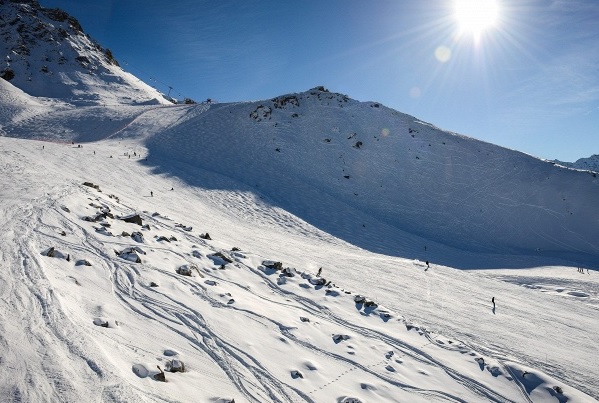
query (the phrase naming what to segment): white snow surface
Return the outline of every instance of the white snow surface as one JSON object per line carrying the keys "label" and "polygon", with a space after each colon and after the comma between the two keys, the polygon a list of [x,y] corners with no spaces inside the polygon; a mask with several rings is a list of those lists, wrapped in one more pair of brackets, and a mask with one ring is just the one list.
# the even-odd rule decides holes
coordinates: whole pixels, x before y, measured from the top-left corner
{"label": "white snow surface", "polygon": [[[449,133],[375,103],[359,103],[342,95],[314,90],[259,102],[182,106],[78,106],[30,96],[0,79],[0,362],[4,371],[0,381],[1,401],[180,402],[475,402],[591,402],[599,398],[599,285],[598,180],[591,173],[565,169],[517,152]],[[153,379],[160,369],[182,367],[184,372],[166,372],[166,384]],[[144,226],[122,220],[138,213]],[[265,266],[281,261],[284,271]],[[359,295],[376,304],[355,303]],[[592,270],[579,273],[576,266],[586,265]]]}

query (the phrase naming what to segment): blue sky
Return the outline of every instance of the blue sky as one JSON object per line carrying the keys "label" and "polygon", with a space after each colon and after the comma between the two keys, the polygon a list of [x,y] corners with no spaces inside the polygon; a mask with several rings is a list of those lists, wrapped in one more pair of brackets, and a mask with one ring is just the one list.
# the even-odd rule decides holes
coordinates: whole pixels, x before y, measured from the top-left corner
{"label": "blue sky", "polygon": [[599,153],[599,0],[496,0],[500,9],[495,24],[477,36],[462,31],[454,12],[454,0],[326,0],[283,1],[277,0],[244,1],[162,0],[40,0],[42,6],[62,8],[79,20],[87,33],[111,50],[123,68],[164,92],[172,88],[171,95],[202,100],[209,98],[222,102],[264,99],[321,85],[362,101],[376,101],[442,128],[545,158],[569,161]]}

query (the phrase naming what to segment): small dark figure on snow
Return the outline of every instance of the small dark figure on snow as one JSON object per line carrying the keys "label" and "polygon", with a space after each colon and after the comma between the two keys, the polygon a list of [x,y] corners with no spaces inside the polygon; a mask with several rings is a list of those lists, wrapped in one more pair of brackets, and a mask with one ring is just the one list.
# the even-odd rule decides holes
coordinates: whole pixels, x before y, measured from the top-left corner
{"label": "small dark figure on snow", "polygon": [[151,196],[152,198],[153,196],[153,191],[150,192]]}
{"label": "small dark figure on snow", "polygon": [[174,188],[173,187],[169,190],[174,191]]}
{"label": "small dark figure on snow", "polygon": [[317,273],[317,277],[321,277],[320,276],[322,272],[322,267],[320,267]]}
{"label": "small dark figure on snow", "polygon": [[495,300],[493,296],[492,298],[492,302],[495,307]]}
{"label": "small dark figure on snow", "polygon": [[425,262],[428,270],[430,267],[429,261],[428,260]]}

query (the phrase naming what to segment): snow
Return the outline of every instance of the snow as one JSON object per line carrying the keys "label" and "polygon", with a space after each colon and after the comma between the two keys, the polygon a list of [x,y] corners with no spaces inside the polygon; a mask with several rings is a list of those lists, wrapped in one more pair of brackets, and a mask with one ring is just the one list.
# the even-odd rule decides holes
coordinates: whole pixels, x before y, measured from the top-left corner
{"label": "snow", "polygon": [[319,88],[262,101],[222,104],[172,105],[163,95],[123,70],[66,13],[41,8],[35,0],[1,3],[0,27],[6,59],[0,74],[16,73],[10,81],[0,80],[0,223],[0,397],[7,402],[75,401],[112,402],[428,402],[438,401],[589,402],[599,398],[599,224],[599,182],[593,169],[595,155],[572,168],[448,132],[374,102],[361,102]]}
{"label": "snow", "polygon": [[108,56],[106,51],[83,31],[77,20],[55,9],[47,9],[40,6],[37,1],[24,0],[17,2],[7,1],[0,3],[0,34],[4,39],[0,44],[0,53],[6,56],[0,72],[11,71],[14,75],[10,82],[28,94],[37,97],[42,97],[80,105],[101,105],[138,104],[154,105],[171,103],[161,93],[124,70]]}
{"label": "snow", "polygon": [[[31,97],[3,82],[0,106],[3,136],[0,140],[0,263],[0,360],[4,369],[0,391],[7,401],[77,401],[84,395],[89,401],[140,402],[252,402],[555,401],[590,402],[598,398],[599,278],[597,274],[597,180],[587,173],[561,168],[519,153],[444,132],[374,103],[359,103],[338,94],[295,94],[299,103],[273,107],[280,101],[188,106],[75,106]],[[258,122],[249,116],[260,105],[271,107],[270,118]],[[166,384],[153,379],[160,370],[184,364],[185,372],[165,372]],[[118,219],[139,213],[143,225]],[[82,218],[100,213],[106,216],[93,223]],[[575,267],[589,262],[590,272],[579,273]],[[120,254],[129,248],[142,263]],[[358,294],[375,303],[355,303]],[[54,246],[54,258],[43,255]],[[191,276],[176,273],[183,266]],[[492,213],[475,215],[478,208]],[[274,268],[277,261],[286,273]]]}
{"label": "snow", "polygon": [[581,158],[574,162],[573,163],[569,162],[564,162],[557,160],[552,161],[566,167],[582,170],[586,170],[591,171],[595,173],[599,172],[599,154],[594,154],[587,158]]}

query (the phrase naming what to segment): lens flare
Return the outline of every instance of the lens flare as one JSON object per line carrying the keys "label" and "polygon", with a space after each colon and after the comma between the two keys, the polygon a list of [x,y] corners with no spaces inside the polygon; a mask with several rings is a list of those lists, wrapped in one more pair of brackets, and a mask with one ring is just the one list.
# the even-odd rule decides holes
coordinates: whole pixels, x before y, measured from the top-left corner
{"label": "lens flare", "polygon": [[435,57],[439,62],[444,63],[445,63],[449,61],[451,57],[451,49],[445,46],[440,46],[436,48],[435,53]]}
{"label": "lens flare", "polygon": [[410,97],[413,98],[418,98],[421,96],[422,92],[420,88],[415,86],[410,89]]}

